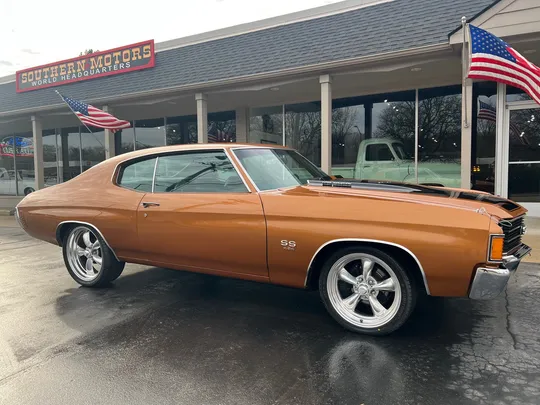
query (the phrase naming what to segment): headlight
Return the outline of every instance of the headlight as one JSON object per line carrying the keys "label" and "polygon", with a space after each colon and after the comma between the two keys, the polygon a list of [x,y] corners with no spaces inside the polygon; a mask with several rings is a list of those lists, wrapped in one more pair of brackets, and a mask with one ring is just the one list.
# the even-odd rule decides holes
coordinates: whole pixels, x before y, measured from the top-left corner
{"label": "headlight", "polygon": [[503,256],[504,240],[504,234],[491,234],[490,237],[489,243],[488,260],[492,262],[498,262],[502,261]]}

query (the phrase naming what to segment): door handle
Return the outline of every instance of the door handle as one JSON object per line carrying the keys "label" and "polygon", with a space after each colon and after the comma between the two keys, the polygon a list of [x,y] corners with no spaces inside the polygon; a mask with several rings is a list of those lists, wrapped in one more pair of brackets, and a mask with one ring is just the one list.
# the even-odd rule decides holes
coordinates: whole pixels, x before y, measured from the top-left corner
{"label": "door handle", "polygon": [[142,208],[147,208],[151,206],[160,206],[160,204],[159,203],[151,202],[143,202],[140,204],[144,207]]}

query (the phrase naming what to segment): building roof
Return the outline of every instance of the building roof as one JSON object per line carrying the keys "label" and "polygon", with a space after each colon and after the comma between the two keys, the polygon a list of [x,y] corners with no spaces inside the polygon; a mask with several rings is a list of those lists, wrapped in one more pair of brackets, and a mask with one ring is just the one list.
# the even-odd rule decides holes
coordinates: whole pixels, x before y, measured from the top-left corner
{"label": "building roof", "polygon": [[[448,36],[459,24],[462,16],[472,17],[494,4],[494,0],[395,0],[339,13],[254,31],[165,50],[156,53],[156,64],[154,68],[59,86],[55,88],[73,98],[88,101],[120,97],[127,94],[176,87],[201,85],[209,82],[278,71],[292,68],[411,49],[431,45],[448,43]],[[0,114],[56,104],[60,101],[53,88],[42,89],[24,93],[16,93],[15,82],[0,85]]]}

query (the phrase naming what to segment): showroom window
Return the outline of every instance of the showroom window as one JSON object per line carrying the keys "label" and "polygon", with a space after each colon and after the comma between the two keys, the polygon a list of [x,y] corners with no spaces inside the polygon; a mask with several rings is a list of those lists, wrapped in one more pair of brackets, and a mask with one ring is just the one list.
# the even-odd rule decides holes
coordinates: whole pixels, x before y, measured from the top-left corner
{"label": "showroom window", "polygon": [[471,177],[472,185],[472,189],[494,193],[495,177],[495,159],[496,137],[496,121],[497,113],[496,109],[497,89],[496,83],[490,82],[480,82],[473,85],[473,101],[472,131],[472,172]]}
{"label": "showroom window", "polygon": [[59,137],[57,129],[49,129],[47,130],[43,130],[43,151],[44,173],[44,181],[45,185],[53,185],[61,182],[60,178],[59,151]]}
{"label": "showroom window", "polygon": [[34,154],[32,132],[26,132],[5,136],[0,139],[0,195],[24,195],[35,189]]}
{"label": "showroom window", "polygon": [[356,97],[333,100],[332,122],[332,174],[342,176],[346,178],[409,181],[414,178],[414,166],[411,172],[411,162],[413,166],[415,130],[415,91],[405,91],[393,93]]}
{"label": "showroom window", "polygon": [[228,111],[224,112],[212,113],[208,114],[208,142],[211,143],[236,142],[236,116],[235,111]]}
{"label": "showroom window", "polygon": [[134,122],[135,130],[135,142],[136,144],[135,149],[137,150],[150,148],[158,146],[165,146],[165,122],[164,118],[156,118],[158,119],[138,120]]}
{"label": "showroom window", "polygon": [[120,130],[115,133],[115,149],[116,155],[120,155],[135,150],[135,131],[133,127],[134,123],[135,122],[131,122],[132,127]]}
{"label": "showroom window", "polygon": [[85,127],[81,127],[81,143],[82,171],[85,171],[105,160],[105,147],[104,130],[99,128],[91,127],[88,129]]}
{"label": "showroom window", "polygon": [[285,105],[285,112],[284,116],[285,122],[285,145],[295,149],[307,158],[317,166],[320,167],[321,163],[321,111],[320,102],[314,102],[312,103],[305,103],[289,105]]}
{"label": "showroom window", "polygon": [[156,173],[155,188],[155,192],[192,193],[213,193],[236,192],[246,192],[248,191],[224,151],[207,151],[209,152],[186,153],[164,156],[159,157]]}
{"label": "showroom window", "polygon": [[283,145],[283,105],[278,106],[250,109],[249,131],[248,140],[249,143],[260,144],[268,144]]}
{"label": "showroom window", "polygon": [[198,139],[197,136],[197,119],[196,115],[191,115],[187,116],[166,117],[166,145],[186,144],[197,143]]}
{"label": "showroom window", "polygon": [[461,187],[461,86],[450,86],[437,88],[419,90],[418,165],[418,183],[432,183],[441,184],[448,187]]}

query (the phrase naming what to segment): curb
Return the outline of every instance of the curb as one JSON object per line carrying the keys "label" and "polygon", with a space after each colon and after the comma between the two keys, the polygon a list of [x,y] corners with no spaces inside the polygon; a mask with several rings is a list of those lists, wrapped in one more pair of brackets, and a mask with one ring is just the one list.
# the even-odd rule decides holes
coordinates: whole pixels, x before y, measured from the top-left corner
{"label": "curb", "polygon": [[0,209],[0,216],[14,216],[15,214],[15,209]]}

